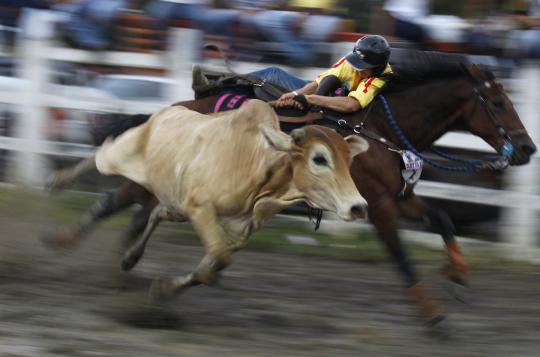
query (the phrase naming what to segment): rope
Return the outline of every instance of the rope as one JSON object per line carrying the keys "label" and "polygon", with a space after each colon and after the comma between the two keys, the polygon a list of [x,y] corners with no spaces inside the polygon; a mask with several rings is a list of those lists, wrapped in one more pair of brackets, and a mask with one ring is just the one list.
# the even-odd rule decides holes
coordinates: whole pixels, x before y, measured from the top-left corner
{"label": "rope", "polygon": [[504,162],[498,161],[490,163],[483,163],[479,160],[465,160],[452,157],[436,149],[433,151],[433,145],[430,149],[437,154],[452,161],[464,163],[466,166],[450,166],[438,163],[429,159],[422,154],[412,145],[398,125],[393,115],[386,99],[382,94],[378,96],[382,102],[390,124],[399,138],[408,150],[412,152],[423,160],[428,164],[439,169],[452,172],[471,173],[479,172],[482,168],[492,168],[497,169],[504,166]]}

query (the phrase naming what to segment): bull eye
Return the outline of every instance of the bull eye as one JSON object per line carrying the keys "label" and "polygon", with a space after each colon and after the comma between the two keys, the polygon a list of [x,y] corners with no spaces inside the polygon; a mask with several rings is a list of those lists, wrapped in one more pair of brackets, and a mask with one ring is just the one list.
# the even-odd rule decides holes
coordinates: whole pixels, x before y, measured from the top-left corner
{"label": "bull eye", "polygon": [[324,156],[320,155],[316,155],[313,159],[313,161],[316,165],[321,166],[328,166],[328,162],[326,158]]}

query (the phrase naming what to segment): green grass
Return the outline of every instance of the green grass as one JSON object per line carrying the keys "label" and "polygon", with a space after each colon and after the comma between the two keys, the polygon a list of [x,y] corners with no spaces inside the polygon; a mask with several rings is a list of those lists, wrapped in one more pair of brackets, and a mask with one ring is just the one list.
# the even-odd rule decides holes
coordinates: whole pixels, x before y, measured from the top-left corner
{"label": "green grass", "polygon": [[[388,261],[388,255],[381,243],[372,233],[367,231],[347,232],[337,235],[314,231],[306,218],[306,222],[288,222],[284,224],[277,220],[271,220],[267,226],[254,234],[246,249],[318,256],[344,260],[375,263]],[[21,189],[0,188],[0,216],[28,221],[39,220],[56,224],[75,223],[96,201],[100,196],[74,192],[66,192],[53,196],[48,196],[40,192]],[[466,258],[474,269],[510,268],[521,269],[531,268],[529,264],[512,261],[498,256],[489,251],[475,249],[473,250],[463,249]],[[177,241],[183,244],[200,244],[198,238],[188,223],[165,222],[161,224],[157,231],[164,239]],[[445,261],[444,251],[415,244],[405,243],[413,262],[441,264]],[[120,231],[126,228],[130,219],[131,210],[127,210],[102,223],[99,228]],[[286,238],[291,235],[306,236],[316,239],[318,246],[291,244]]]}

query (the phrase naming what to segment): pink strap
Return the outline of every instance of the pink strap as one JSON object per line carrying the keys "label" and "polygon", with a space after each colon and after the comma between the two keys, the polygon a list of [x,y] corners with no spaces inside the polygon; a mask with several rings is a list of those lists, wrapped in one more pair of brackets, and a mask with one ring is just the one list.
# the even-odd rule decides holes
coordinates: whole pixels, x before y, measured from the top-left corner
{"label": "pink strap", "polygon": [[214,112],[218,112],[221,106],[225,100],[227,98],[231,96],[233,94],[229,93],[226,93],[219,98],[214,107]]}

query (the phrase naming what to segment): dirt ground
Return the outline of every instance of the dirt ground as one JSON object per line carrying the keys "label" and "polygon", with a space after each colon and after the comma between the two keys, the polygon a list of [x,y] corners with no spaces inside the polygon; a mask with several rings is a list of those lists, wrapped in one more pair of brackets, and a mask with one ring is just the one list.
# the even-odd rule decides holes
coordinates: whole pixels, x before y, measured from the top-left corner
{"label": "dirt ground", "polygon": [[454,331],[452,338],[442,341],[429,336],[424,325],[415,319],[413,305],[403,292],[401,284],[391,265],[384,263],[364,263],[294,254],[248,250],[239,252],[217,286],[193,288],[170,303],[162,305],[152,304],[146,298],[151,279],[160,275],[185,274],[197,264],[202,252],[200,247],[174,239],[158,231],[141,262],[131,273],[125,275],[119,270],[118,243],[119,231],[109,228],[99,230],[78,249],[60,252],[49,251],[38,242],[39,235],[55,225],[48,219],[18,219],[0,216],[0,357],[23,356],[115,356],[147,357],[162,356],[535,356],[540,355],[540,267],[497,267],[473,272],[471,279],[473,294],[471,304],[463,304],[451,298],[443,288],[440,264],[420,262],[417,266],[432,294],[447,312]]}

